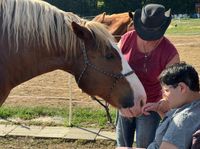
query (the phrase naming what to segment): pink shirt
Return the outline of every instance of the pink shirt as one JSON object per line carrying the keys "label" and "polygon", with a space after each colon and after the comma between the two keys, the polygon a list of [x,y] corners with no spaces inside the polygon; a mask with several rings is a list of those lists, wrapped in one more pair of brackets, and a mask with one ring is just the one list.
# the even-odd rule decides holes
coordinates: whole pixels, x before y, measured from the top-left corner
{"label": "pink shirt", "polygon": [[165,37],[163,39],[157,47],[158,48],[154,49],[145,59],[145,54],[139,51],[137,47],[137,40],[136,42],[137,37],[137,33],[134,31],[130,31],[128,32],[122,36],[121,41],[120,47],[124,55],[132,69],[133,69],[138,77],[142,83],[145,89],[147,96],[147,102],[155,102],[159,101],[162,97],[161,86],[158,77],[162,70],[166,68],[166,66],[174,56],[178,53],[176,49],[169,40]]}

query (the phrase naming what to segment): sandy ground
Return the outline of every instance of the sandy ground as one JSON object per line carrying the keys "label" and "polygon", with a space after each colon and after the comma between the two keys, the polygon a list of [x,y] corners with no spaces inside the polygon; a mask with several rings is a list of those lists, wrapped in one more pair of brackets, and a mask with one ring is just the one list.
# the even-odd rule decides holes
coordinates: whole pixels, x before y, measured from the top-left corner
{"label": "sandy ground", "polygon": [[[31,80],[20,85],[14,89],[12,91],[8,98],[4,104],[4,105],[15,106],[21,105],[26,106],[45,106],[54,107],[61,106],[65,107],[69,106],[69,100],[72,95],[73,106],[77,105],[88,106],[98,105],[96,102],[91,100],[89,96],[83,93],[77,86],[73,78],[67,73],[59,70],[50,73],[39,76]],[[53,140],[49,141],[50,140],[36,140],[33,138],[0,138],[0,149],[3,148],[54,148],[58,149],[67,148],[97,148],[101,149],[105,148],[114,148],[113,142],[106,144],[102,146],[102,142],[100,143],[94,142],[96,143],[84,143],[79,146],[76,141],[74,142],[69,142],[61,140],[57,140],[57,142]],[[180,54],[181,60],[191,64],[195,67],[200,75],[200,65],[199,61],[200,57],[200,35],[190,36],[184,35],[186,36],[167,36],[176,46]],[[70,146],[71,143],[71,147],[67,147],[68,144]],[[69,93],[72,92],[72,94]]]}

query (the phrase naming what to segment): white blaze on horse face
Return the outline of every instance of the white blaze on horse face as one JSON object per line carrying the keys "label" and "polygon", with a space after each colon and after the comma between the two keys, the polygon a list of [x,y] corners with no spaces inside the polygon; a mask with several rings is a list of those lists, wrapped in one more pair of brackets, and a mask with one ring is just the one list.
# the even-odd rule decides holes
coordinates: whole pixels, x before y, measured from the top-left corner
{"label": "white blaze on horse face", "polygon": [[[129,83],[133,91],[134,95],[134,102],[136,102],[136,100],[140,100],[142,99],[146,104],[146,93],[144,88],[141,82],[135,73],[131,73],[133,74],[126,76],[126,79]],[[124,74],[128,73],[128,72],[132,71],[132,70],[127,61],[123,55],[121,51],[116,44],[117,43],[112,43],[113,47],[116,49],[119,54],[121,58],[122,64],[122,69],[121,73]]]}

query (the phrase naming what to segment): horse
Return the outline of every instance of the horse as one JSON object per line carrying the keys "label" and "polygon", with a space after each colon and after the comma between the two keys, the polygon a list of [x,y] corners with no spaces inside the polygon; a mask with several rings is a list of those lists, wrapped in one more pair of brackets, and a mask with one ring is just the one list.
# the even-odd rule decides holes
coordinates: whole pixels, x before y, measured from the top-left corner
{"label": "horse", "polygon": [[102,12],[104,13],[98,15],[91,20],[96,21],[102,23],[106,25],[110,33],[114,36],[117,41],[119,41],[121,36],[128,31],[133,30],[134,28],[133,21],[134,13],[132,12],[127,12],[114,14],[110,15],[106,15],[106,12]]}
{"label": "horse", "polygon": [[77,83],[78,87],[91,96],[99,96],[118,109],[122,108],[126,108],[134,106],[134,100],[145,93],[142,85],[134,72],[123,57],[119,49],[114,41],[114,38],[101,23],[96,22],[83,19],[71,12],[65,12],[44,1],[34,0],[1,0],[0,3],[0,106],[3,104],[12,89],[20,84],[45,73],[59,69],[67,72],[73,75]]}

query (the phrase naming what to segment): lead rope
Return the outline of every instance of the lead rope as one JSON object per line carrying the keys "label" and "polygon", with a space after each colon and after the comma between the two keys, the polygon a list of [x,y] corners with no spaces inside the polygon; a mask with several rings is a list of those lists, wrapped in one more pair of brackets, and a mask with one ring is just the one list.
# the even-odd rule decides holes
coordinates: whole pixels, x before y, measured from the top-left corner
{"label": "lead rope", "polygon": [[[108,119],[108,123],[111,127],[112,125],[112,128],[115,128],[115,124],[113,124],[111,115],[109,109],[109,103],[107,102],[106,101],[104,105],[100,100],[101,99],[96,98],[95,96],[91,96],[92,99],[96,101],[105,109],[107,118]],[[95,137],[94,140],[96,140],[97,136],[100,136],[100,133],[102,129],[101,127],[100,130],[97,132]]]}
{"label": "lead rope", "polygon": [[108,101],[107,103],[106,101],[104,105],[99,99],[94,96],[91,96],[92,99],[96,101],[102,106],[103,106],[104,110],[105,109],[108,121],[111,126],[115,127],[115,125],[113,124],[111,115],[109,110],[109,106]]}

